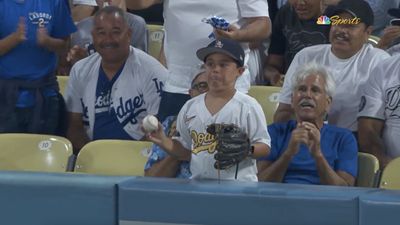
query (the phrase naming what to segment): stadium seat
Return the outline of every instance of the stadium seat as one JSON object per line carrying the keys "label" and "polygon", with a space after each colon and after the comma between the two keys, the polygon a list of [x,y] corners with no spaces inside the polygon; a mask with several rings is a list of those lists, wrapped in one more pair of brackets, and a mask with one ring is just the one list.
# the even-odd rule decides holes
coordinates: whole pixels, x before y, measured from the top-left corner
{"label": "stadium seat", "polygon": [[60,92],[64,97],[66,88],[68,82],[69,76],[65,76],[57,75],[57,80],[59,85],[60,91]]}
{"label": "stadium seat", "polygon": [[255,98],[262,107],[263,110],[268,124],[271,124],[273,121],[273,116],[277,108],[279,103],[278,100],[279,93],[281,89],[281,87],[266,86],[251,86],[248,93],[251,97]]}
{"label": "stadium seat", "polygon": [[152,142],[122,140],[96,140],[85,145],[78,154],[75,166],[75,172],[108,175],[121,175],[144,176],[144,166],[147,161]]}
{"label": "stadium seat", "polygon": [[384,169],[382,172],[381,179],[379,185],[380,188],[400,190],[400,157],[399,157],[389,162],[389,163]]}
{"label": "stadium seat", "polygon": [[356,182],[356,186],[361,187],[374,187],[375,185],[375,180],[376,174],[379,169],[379,162],[377,158],[373,155],[372,154],[359,152],[358,155],[358,174]]}
{"label": "stadium seat", "polygon": [[71,142],[65,138],[51,135],[30,134],[14,133],[5,133],[0,135],[0,144],[1,148],[0,153],[0,170],[31,171],[54,172],[66,172],[68,167],[69,159],[71,156],[73,151]]}
{"label": "stadium seat", "polygon": [[368,43],[372,44],[375,48],[380,40],[380,37],[372,35],[370,35],[368,39]]}
{"label": "stadium seat", "polygon": [[162,25],[148,24],[147,23],[148,35],[148,54],[152,56],[157,59],[159,58],[159,56],[161,48],[164,35],[163,25],[162,27]]}

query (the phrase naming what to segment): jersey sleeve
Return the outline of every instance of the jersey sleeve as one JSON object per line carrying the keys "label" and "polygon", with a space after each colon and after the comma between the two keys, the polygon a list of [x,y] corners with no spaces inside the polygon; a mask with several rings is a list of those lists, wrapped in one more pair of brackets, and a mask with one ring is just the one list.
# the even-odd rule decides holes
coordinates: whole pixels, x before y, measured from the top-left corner
{"label": "jersey sleeve", "polygon": [[67,110],[68,112],[79,113],[83,113],[83,109],[82,105],[83,91],[81,87],[81,82],[78,77],[79,71],[78,66],[79,68],[80,64],[76,64],[72,67],[71,72],[68,81],[65,93],[65,99]]}
{"label": "jersey sleeve", "polygon": [[265,117],[261,107],[255,100],[252,105],[252,107],[250,107],[250,111],[248,115],[248,121],[247,121],[249,129],[249,135],[250,141],[252,144],[257,143],[262,143],[267,144],[270,148],[271,144],[271,140],[269,134],[267,130],[267,125]]}
{"label": "jersey sleeve", "polygon": [[370,117],[379,119],[384,120],[385,118],[384,111],[385,109],[384,92],[382,89],[382,87],[384,80],[381,75],[386,73],[385,72],[382,66],[377,66],[371,71],[371,75],[366,83],[361,89],[361,101],[360,101],[358,117]]}
{"label": "jersey sleeve", "polygon": [[239,9],[241,16],[242,17],[246,18],[255,17],[269,17],[268,4],[267,0],[241,0],[236,2],[238,2]]}
{"label": "jersey sleeve", "polygon": [[354,177],[357,177],[358,159],[358,152],[357,143],[355,138],[353,134],[349,131],[347,131],[340,141],[338,153],[338,158],[336,162],[335,163],[335,171],[342,171],[346,172],[350,174]]}
{"label": "jersey sleeve", "polygon": [[147,110],[148,114],[156,115],[158,112],[161,96],[162,88],[164,84],[164,79],[167,75],[167,70],[159,63],[154,60],[154,63],[150,64],[148,69],[150,69],[148,73],[149,74],[143,75],[146,77],[147,81],[144,83],[145,85],[143,89],[144,98],[147,105]]}

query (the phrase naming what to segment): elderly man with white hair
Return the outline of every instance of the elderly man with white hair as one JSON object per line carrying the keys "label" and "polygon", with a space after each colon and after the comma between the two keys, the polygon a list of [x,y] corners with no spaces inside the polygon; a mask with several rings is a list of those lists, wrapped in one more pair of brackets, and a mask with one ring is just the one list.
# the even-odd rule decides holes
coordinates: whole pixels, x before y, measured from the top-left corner
{"label": "elderly man with white hair", "polygon": [[292,79],[293,86],[292,93],[291,105],[295,113],[296,120],[292,120],[282,123],[274,123],[268,126],[268,131],[271,137],[271,153],[266,157],[259,159],[258,164],[259,171],[258,176],[260,181],[292,183],[353,186],[357,173],[357,144],[354,136],[349,130],[324,123],[324,119],[332,102],[335,86],[335,82],[327,69],[314,63],[309,63],[299,68],[297,72],[293,74]]}

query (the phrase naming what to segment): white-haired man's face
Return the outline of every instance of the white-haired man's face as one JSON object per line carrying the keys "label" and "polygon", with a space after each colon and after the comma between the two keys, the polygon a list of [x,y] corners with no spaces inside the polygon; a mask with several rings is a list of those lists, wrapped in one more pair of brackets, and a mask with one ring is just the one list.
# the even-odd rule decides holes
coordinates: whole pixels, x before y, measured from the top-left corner
{"label": "white-haired man's face", "polygon": [[323,120],[326,112],[328,112],[331,103],[331,99],[325,90],[325,80],[323,76],[317,75],[310,75],[303,80],[298,83],[295,88],[293,92],[292,99],[292,106],[295,112],[297,120],[302,121],[306,121],[314,123]]}

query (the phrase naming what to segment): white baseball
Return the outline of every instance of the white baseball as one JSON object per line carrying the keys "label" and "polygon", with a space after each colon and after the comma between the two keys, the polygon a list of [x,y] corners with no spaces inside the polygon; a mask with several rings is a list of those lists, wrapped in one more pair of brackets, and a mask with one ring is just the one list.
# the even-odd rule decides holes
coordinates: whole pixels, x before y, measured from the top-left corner
{"label": "white baseball", "polygon": [[150,133],[157,130],[158,128],[158,120],[155,116],[151,115],[147,115],[143,120],[143,127],[146,132]]}

